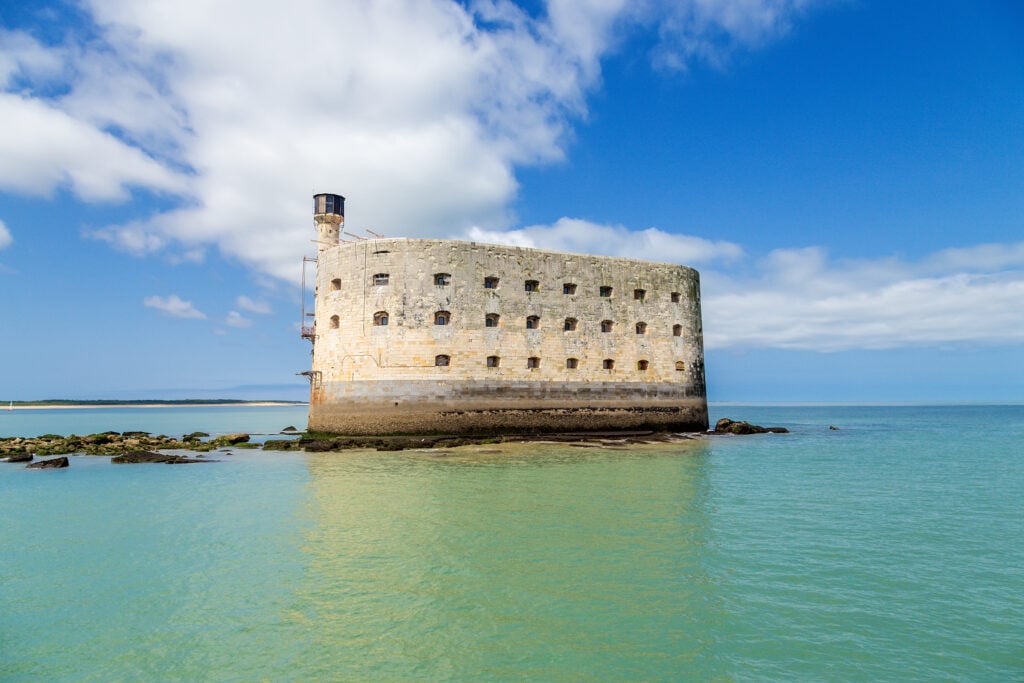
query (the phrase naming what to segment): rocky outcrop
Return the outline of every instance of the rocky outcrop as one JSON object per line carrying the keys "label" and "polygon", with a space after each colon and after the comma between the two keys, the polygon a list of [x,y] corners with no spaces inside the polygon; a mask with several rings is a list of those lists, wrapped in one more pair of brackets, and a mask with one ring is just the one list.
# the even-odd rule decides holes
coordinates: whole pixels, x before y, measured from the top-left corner
{"label": "rocky outcrop", "polygon": [[30,469],[52,469],[65,468],[69,467],[69,461],[67,457],[62,456],[57,458],[42,460],[28,464],[26,467]]}
{"label": "rocky outcrop", "polygon": [[250,435],[245,433],[237,433],[235,434],[227,434],[216,437],[213,439],[213,443],[218,446],[235,446],[239,444],[250,442]]}
{"label": "rocky outcrop", "polygon": [[118,464],[155,463],[174,464],[184,464],[204,462],[218,462],[213,460],[190,458],[184,456],[158,453],[147,451],[132,451],[116,456],[111,459],[111,463]]}
{"label": "rocky outcrop", "polygon": [[772,433],[788,433],[788,429],[781,427],[764,427],[757,425],[753,425],[745,421],[737,421],[727,418],[722,418],[716,424],[712,434],[725,434],[742,435]]}
{"label": "rocky outcrop", "polygon": [[23,453],[12,453],[6,456],[0,457],[0,462],[8,462],[15,463],[30,462],[34,459],[31,453]]}

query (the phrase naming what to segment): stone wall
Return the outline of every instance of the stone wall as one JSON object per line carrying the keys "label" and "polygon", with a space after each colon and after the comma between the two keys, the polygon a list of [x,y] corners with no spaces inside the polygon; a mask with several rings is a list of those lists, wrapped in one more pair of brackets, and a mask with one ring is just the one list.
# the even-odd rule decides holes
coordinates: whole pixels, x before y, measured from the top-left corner
{"label": "stone wall", "polygon": [[698,272],[683,266],[454,241],[410,239],[378,239],[322,249],[318,261],[310,430],[355,434],[562,431],[618,429],[705,429],[707,425]]}

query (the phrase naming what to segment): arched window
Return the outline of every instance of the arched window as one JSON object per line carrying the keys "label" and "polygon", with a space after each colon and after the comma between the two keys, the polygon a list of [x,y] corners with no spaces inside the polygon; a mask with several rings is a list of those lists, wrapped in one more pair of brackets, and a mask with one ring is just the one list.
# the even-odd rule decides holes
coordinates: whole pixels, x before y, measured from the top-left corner
{"label": "arched window", "polygon": [[573,283],[563,283],[563,294],[568,295],[575,295],[576,293],[577,285]]}
{"label": "arched window", "polygon": [[615,361],[612,359],[604,359],[602,362],[603,369],[610,370],[614,368]]}
{"label": "arched window", "polygon": [[440,367],[446,367],[450,365],[450,356],[444,354],[435,356],[435,366]]}
{"label": "arched window", "polygon": [[637,335],[645,335],[647,332],[647,324],[644,322],[637,322],[635,326],[635,330]]}
{"label": "arched window", "polygon": [[526,329],[539,329],[540,319],[538,316],[530,316],[526,318]]}
{"label": "arched window", "polygon": [[494,276],[484,277],[484,289],[497,289],[499,282],[499,278]]}
{"label": "arched window", "polygon": [[644,301],[646,296],[646,290],[642,289],[634,289],[634,300],[640,301]]}
{"label": "arched window", "polygon": [[678,324],[677,324],[673,326],[672,330],[673,336],[678,337],[682,336],[682,325]]}
{"label": "arched window", "polygon": [[488,356],[486,360],[486,366],[489,368],[496,368],[500,366],[500,356]]}
{"label": "arched window", "polygon": [[389,273],[378,273],[373,276],[372,280],[374,285],[376,286],[389,285]]}
{"label": "arched window", "polygon": [[373,320],[373,324],[376,326],[388,326],[388,313],[385,311],[379,311],[374,313]]}
{"label": "arched window", "polygon": [[438,273],[434,275],[434,284],[437,286],[449,286],[451,279],[451,275],[448,273]]}
{"label": "arched window", "polygon": [[491,328],[499,326],[500,318],[500,314],[487,314],[485,317],[485,327]]}
{"label": "arched window", "polygon": [[331,291],[339,291],[341,288],[341,282],[340,278],[336,278],[331,280],[330,287]]}
{"label": "arched window", "polygon": [[539,292],[539,281],[533,280],[525,280],[525,292]]}
{"label": "arched window", "polygon": [[648,360],[639,360],[637,363],[637,370],[643,372],[648,370],[649,364]]}
{"label": "arched window", "polygon": [[451,317],[449,311],[437,311],[434,315],[434,325],[446,325],[450,324],[450,319]]}
{"label": "arched window", "polygon": [[674,303],[679,303],[680,301],[680,293],[678,292],[672,292],[671,295],[671,302]]}
{"label": "arched window", "polygon": [[577,319],[573,318],[566,318],[564,322],[564,331],[574,331],[577,329],[578,323]]}
{"label": "arched window", "polygon": [[578,359],[574,358],[567,358],[566,363],[566,369],[578,369]]}
{"label": "arched window", "polygon": [[527,369],[539,369],[540,365],[540,357],[529,357],[527,360]]}
{"label": "arched window", "polygon": [[601,286],[599,290],[600,297],[611,297],[614,289],[610,286]]}
{"label": "arched window", "polygon": [[614,325],[613,321],[607,320],[601,321],[601,333],[608,333],[612,331]]}
{"label": "arched window", "polygon": [[340,324],[340,319],[338,315],[333,315],[330,319],[330,326],[333,330],[339,328]]}
{"label": "arched window", "polygon": [[685,363],[682,361],[677,361],[675,364],[675,369],[680,372],[685,371]]}

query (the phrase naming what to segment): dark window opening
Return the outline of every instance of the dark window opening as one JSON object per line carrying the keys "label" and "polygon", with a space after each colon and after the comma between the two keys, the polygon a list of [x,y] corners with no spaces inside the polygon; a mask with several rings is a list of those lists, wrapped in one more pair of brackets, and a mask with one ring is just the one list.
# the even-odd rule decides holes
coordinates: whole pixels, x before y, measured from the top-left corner
{"label": "dark window opening", "polygon": [[574,331],[577,329],[578,321],[574,318],[566,318],[564,322],[564,331]]}
{"label": "dark window opening", "polygon": [[574,358],[568,358],[566,361],[566,369],[578,369],[578,359]]}
{"label": "dark window opening", "polygon": [[388,317],[388,313],[384,311],[379,311],[374,314],[373,318],[373,322],[375,326],[387,326],[389,318]]}
{"label": "dark window opening", "polygon": [[599,290],[600,297],[612,297],[613,288],[610,286],[601,286]]}
{"label": "dark window opening", "polygon": [[500,366],[500,357],[496,356],[488,356],[486,360],[486,366],[489,368],[495,368]]}
{"label": "dark window opening", "polygon": [[682,336],[682,325],[678,324],[677,324],[673,326],[672,330],[673,336],[678,337]]}
{"label": "dark window opening", "polygon": [[612,331],[614,323],[609,320],[605,320],[601,322],[601,333],[608,333]]}
{"label": "dark window opening", "polygon": [[642,335],[646,334],[647,330],[647,324],[644,322],[637,322],[635,328],[637,335]]}
{"label": "dark window opening", "polygon": [[491,328],[499,326],[500,316],[497,314],[487,314],[485,318],[485,327]]}
{"label": "dark window opening", "polygon": [[525,292],[539,292],[539,281],[533,280],[526,280],[525,283]]}
{"label": "dark window opening", "polygon": [[389,273],[378,273],[373,276],[373,285],[378,286],[385,285],[389,285]]}
{"label": "dark window opening", "polygon": [[575,295],[576,293],[577,285],[573,283],[563,283],[563,294],[568,295]]}
{"label": "dark window opening", "polygon": [[610,370],[614,368],[615,361],[612,359],[604,359],[602,362],[603,369]]}
{"label": "dark window opening", "polygon": [[435,366],[440,367],[446,367],[450,365],[450,356],[446,355],[437,355],[435,358]]}
{"label": "dark window opening", "polygon": [[678,292],[672,292],[671,295],[671,302],[674,303],[679,303],[680,301],[680,293]]}
{"label": "dark window opening", "polygon": [[497,289],[499,282],[499,277],[485,277],[484,282],[484,289]]}
{"label": "dark window opening", "polygon": [[341,281],[339,278],[331,279],[330,288],[333,291],[337,291],[341,289]]}
{"label": "dark window opening", "polygon": [[529,316],[526,320],[526,329],[539,329],[540,318],[537,316]]}
{"label": "dark window opening", "polygon": [[330,326],[333,330],[339,328],[340,324],[340,319],[338,315],[335,315],[330,317]]}
{"label": "dark window opening", "polygon": [[638,371],[647,371],[650,363],[646,360],[639,360],[637,363],[637,367]]}
{"label": "dark window opening", "polygon": [[634,300],[644,301],[646,296],[646,290],[640,289],[634,289]]}
{"label": "dark window opening", "polygon": [[434,284],[437,286],[449,286],[451,279],[451,275],[447,273],[438,273],[434,275]]}
{"label": "dark window opening", "polygon": [[434,314],[434,325],[448,325],[450,322],[450,313],[446,311],[439,311]]}
{"label": "dark window opening", "polygon": [[527,360],[527,369],[538,369],[540,366],[540,357],[529,357]]}

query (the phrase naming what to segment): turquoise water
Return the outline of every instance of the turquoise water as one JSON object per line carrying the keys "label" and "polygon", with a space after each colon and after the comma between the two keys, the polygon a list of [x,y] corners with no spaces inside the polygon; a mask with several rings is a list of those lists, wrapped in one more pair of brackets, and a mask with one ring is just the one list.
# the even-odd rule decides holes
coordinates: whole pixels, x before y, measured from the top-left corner
{"label": "turquoise water", "polygon": [[[1005,681],[1024,679],[1024,406],[896,407],[726,407],[712,413],[792,428],[789,435],[715,438],[671,447],[613,450],[533,444],[438,452],[304,454],[239,451],[214,464],[113,466],[106,458],[78,456],[65,471],[34,471],[0,463],[0,674],[3,680],[722,680],[943,680]],[[275,414],[263,432],[285,427]]]}

